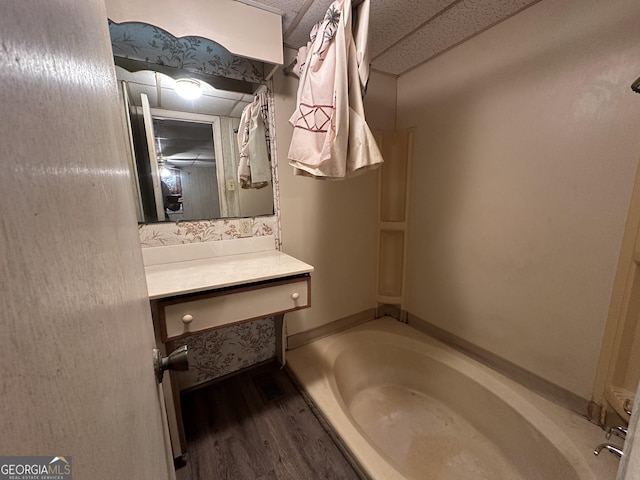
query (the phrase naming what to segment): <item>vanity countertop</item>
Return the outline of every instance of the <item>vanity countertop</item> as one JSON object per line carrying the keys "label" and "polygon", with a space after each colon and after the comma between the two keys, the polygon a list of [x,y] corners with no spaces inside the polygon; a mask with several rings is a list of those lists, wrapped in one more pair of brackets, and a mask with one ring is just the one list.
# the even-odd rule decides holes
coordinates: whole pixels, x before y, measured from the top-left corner
{"label": "vanity countertop", "polygon": [[311,273],[314,267],[277,250],[262,251],[188,260],[162,264],[146,265],[145,269],[149,298],[153,300],[178,295],[241,285],[250,283]]}

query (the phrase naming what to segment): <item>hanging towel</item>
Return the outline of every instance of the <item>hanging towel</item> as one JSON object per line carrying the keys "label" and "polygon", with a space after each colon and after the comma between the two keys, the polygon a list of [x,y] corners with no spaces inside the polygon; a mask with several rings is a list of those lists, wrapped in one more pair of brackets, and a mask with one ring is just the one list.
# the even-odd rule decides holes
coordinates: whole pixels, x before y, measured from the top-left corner
{"label": "hanging towel", "polygon": [[262,188],[268,185],[271,178],[270,156],[268,146],[268,116],[266,95],[262,93],[255,97],[253,102],[244,108],[241,117],[237,139],[239,152],[238,181],[241,187],[245,189],[252,188]]}
{"label": "hanging towel", "polygon": [[369,0],[364,0],[358,11],[360,15],[355,39],[352,30],[352,17],[351,0],[336,0],[329,8],[323,20],[312,31],[309,42],[305,48],[306,57],[300,68],[300,80],[297,97],[297,107],[290,119],[294,129],[288,157],[297,174],[329,179],[343,179],[378,166],[383,160],[372,134],[365,120],[362,99],[362,92],[369,75],[367,41]]}
{"label": "hanging towel", "polygon": [[368,0],[361,3],[357,8],[356,21],[354,39],[356,47],[356,57],[361,88],[363,92],[366,91],[370,70],[370,57],[368,47],[368,43],[370,3]]}

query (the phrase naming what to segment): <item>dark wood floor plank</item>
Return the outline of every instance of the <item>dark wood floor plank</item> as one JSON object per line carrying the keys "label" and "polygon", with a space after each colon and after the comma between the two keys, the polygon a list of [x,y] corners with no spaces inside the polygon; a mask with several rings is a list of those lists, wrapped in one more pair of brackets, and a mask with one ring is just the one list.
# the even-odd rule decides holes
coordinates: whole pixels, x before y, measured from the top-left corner
{"label": "dark wood floor plank", "polygon": [[188,450],[185,466],[176,471],[177,480],[303,480],[327,479],[336,480],[357,480],[361,478],[353,469],[311,411],[286,372],[272,364],[244,372],[207,387],[183,395],[182,404]]}

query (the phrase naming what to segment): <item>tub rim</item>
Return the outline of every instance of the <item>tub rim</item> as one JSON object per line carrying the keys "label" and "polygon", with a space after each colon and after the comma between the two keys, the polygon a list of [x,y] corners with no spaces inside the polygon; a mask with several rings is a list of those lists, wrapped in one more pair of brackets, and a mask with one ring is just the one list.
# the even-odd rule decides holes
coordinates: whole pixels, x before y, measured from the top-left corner
{"label": "tub rim", "polygon": [[[296,379],[305,389],[324,418],[337,434],[362,469],[373,479],[404,480],[408,479],[396,467],[388,456],[372,443],[350,413],[332,372],[341,354],[346,350],[349,338],[364,334],[373,339],[377,336],[378,344],[388,344],[395,348],[408,349],[419,355],[426,355],[436,362],[443,363],[489,391],[515,411],[533,428],[553,446],[574,470],[580,480],[598,480],[572,441],[546,414],[515,390],[510,379],[421,331],[388,317],[382,317],[353,327],[297,348],[288,352],[289,368]],[[392,341],[401,339],[400,347]],[[426,344],[428,349],[422,348]]]}

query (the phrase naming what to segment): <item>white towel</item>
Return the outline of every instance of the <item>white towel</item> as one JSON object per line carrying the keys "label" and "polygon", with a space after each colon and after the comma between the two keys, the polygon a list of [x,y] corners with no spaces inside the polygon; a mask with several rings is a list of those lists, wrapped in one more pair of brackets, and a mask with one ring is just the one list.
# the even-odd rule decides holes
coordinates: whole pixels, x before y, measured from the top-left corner
{"label": "white towel", "polygon": [[238,181],[242,189],[266,187],[271,179],[271,169],[267,144],[267,128],[265,124],[265,116],[262,111],[266,106],[266,96],[262,94],[256,96],[253,102],[245,107],[242,113],[237,137],[239,152]]}

